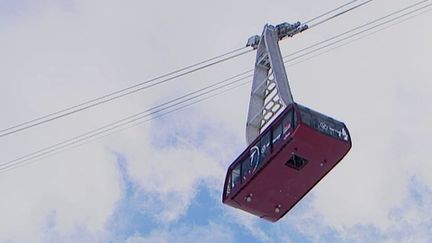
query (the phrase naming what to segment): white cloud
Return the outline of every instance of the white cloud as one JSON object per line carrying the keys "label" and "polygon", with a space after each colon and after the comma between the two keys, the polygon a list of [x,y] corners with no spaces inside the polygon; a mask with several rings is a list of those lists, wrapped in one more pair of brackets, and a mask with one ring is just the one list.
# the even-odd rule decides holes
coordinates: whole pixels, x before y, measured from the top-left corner
{"label": "white cloud", "polygon": [[[256,239],[262,242],[274,242],[275,238],[271,233],[265,231],[264,229],[260,228],[259,221],[263,220],[253,215],[248,214],[243,211],[237,209],[231,208],[226,208],[224,217],[231,223],[239,224],[245,232],[249,235],[253,236]],[[270,224],[269,222],[266,223]]]}
{"label": "white cloud", "polygon": [[[143,194],[142,208],[159,221],[169,223],[174,221],[185,214],[200,185],[204,185],[214,191],[219,192],[225,175],[223,166],[219,160],[211,155],[212,143],[208,144],[207,140],[213,142],[214,134],[202,132],[202,127],[211,124],[200,119],[191,119],[187,114],[180,115],[176,114],[176,124],[169,121],[157,120],[151,127],[145,126],[118,135],[112,146],[125,156],[129,175],[136,187],[137,193]],[[199,149],[190,143],[199,136]],[[158,138],[152,139],[152,135],[161,138],[162,144],[158,145],[153,142]],[[222,141],[219,137],[216,141]],[[185,125],[188,129],[183,129]],[[193,128],[190,124],[194,124]]]}
{"label": "white cloud", "polygon": [[[109,156],[106,151],[98,146],[88,146],[79,149],[75,153],[69,152],[62,156],[54,156],[40,163],[22,168],[2,175],[0,179],[0,193],[4,196],[0,202],[0,241],[12,240],[18,242],[40,242],[50,235],[58,235],[66,239],[78,230],[83,230],[93,235],[104,234],[105,224],[110,217],[121,195],[116,160],[113,155]],[[79,154],[86,154],[84,157]]]}
{"label": "white cloud", "polygon": [[[307,198],[276,225],[270,229],[269,234],[276,235],[278,240],[283,239],[295,240],[299,238],[313,242],[428,242],[431,240],[430,229],[432,222],[432,217],[429,213],[431,209],[432,189],[429,185],[423,183],[416,178],[412,178],[409,183],[409,191],[402,200],[398,202],[396,207],[385,210],[388,218],[388,227],[384,228],[380,228],[374,222],[370,223],[359,223],[341,226],[327,223],[325,213],[315,210],[310,206],[316,203],[316,199],[315,194]],[[287,229],[291,229],[287,233]]]}
{"label": "white cloud", "polygon": [[160,230],[156,230],[152,232],[146,236],[132,236],[127,239],[125,243],[149,243],[182,242],[188,243],[189,242],[201,242],[205,243],[218,242],[234,242],[233,233],[228,227],[211,223],[207,226],[180,226],[176,228]]}

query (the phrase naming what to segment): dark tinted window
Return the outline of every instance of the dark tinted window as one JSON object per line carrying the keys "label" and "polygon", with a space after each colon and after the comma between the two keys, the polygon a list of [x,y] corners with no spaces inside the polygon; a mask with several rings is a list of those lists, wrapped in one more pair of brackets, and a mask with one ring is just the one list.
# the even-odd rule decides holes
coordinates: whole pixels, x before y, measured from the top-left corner
{"label": "dark tinted window", "polygon": [[284,139],[286,139],[286,136],[290,136],[289,135],[292,131],[294,127],[293,119],[293,115],[294,111],[292,110],[290,110],[285,116],[283,120],[283,130],[282,132],[284,136]]}
{"label": "dark tinted window", "polygon": [[300,107],[301,121],[307,125],[312,127],[313,119],[308,108],[298,106]]}
{"label": "dark tinted window", "polygon": [[242,177],[244,181],[247,177],[248,179],[249,173],[250,175],[252,171],[251,158],[253,157],[246,157],[242,162]]}
{"label": "dark tinted window", "polygon": [[267,162],[269,156],[271,152],[270,134],[271,134],[269,130],[261,139],[260,144],[260,154],[261,159],[260,163],[258,167],[259,167],[266,162]]}
{"label": "dark tinted window", "polygon": [[298,105],[300,109],[302,122],[318,131],[322,133],[333,137],[339,139],[347,141],[349,140],[347,132],[342,122],[337,121],[332,118],[302,106]]}
{"label": "dark tinted window", "polygon": [[282,135],[282,124],[283,126],[282,122],[280,122],[274,126],[272,132],[272,144],[275,144],[281,139]]}
{"label": "dark tinted window", "polygon": [[326,134],[339,139],[348,141],[348,135],[343,125],[343,124],[336,122],[333,120],[328,120],[317,118],[316,120],[316,124],[314,128],[322,133]]}
{"label": "dark tinted window", "polygon": [[241,164],[240,163],[235,166],[236,167],[232,170],[231,181],[231,188],[233,188],[239,184],[240,182],[240,168]]}
{"label": "dark tinted window", "polygon": [[231,175],[228,176],[228,181],[226,187],[226,195],[228,195],[231,191]]}

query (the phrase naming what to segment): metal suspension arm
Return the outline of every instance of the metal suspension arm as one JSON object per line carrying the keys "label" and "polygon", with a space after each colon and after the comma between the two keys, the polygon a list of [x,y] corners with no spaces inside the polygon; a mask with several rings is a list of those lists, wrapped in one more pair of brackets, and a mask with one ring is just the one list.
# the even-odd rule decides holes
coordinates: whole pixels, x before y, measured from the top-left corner
{"label": "metal suspension arm", "polygon": [[249,106],[248,117],[246,128],[246,139],[248,144],[252,143],[264,128],[276,115],[281,109],[289,104],[293,103],[293,99],[289,85],[282,57],[278,43],[282,38],[291,37],[307,29],[307,25],[302,26],[300,22],[294,24],[284,23],[276,26],[266,25],[261,36],[253,36],[248,39],[247,45],[257,50],[254,74]]}

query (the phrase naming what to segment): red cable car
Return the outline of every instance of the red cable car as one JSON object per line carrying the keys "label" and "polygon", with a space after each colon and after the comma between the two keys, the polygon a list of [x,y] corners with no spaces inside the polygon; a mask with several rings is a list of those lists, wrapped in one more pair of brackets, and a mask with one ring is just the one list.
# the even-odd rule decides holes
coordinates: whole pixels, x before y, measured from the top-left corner
{"label": "red cable car", "polygon": [[255,140],[229,167],[226,177],[223,194],[223,203],[248,212],[270,221],[275,222],[285,215],[299,201],[347,154],[351,147],[351,141],[348,130],[343,123],[295,103],[288,106]]}
{"label": "red cable car", "polygon": [[300,33],[309,27],[298,22],[294,24],[284,23],[276,26],[266,25],[262,35],[249,38],[247,46],[253,47],[257,52],[246,129],[246,138],[249,145],[243,153],[229,166],[225,181],[222,199],[223,203],[250,213],[270,221],[275,222],[281,218],[303,198],[318,182],[338,164],[351,148],[351,140],[345,124],[294,102],[289,86],[283,60],[278,43],[282,39]]}

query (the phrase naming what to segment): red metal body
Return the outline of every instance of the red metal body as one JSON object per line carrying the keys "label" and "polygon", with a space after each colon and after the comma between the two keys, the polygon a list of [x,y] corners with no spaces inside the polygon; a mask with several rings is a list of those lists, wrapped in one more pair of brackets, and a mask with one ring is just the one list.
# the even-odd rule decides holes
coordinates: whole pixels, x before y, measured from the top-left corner
{"label": "red metal body", "polygon": [[299,105],[293,104],[286,108],[236,160],[229,167],[226,178],[223,195],[223,203],[253,214],[270,221],[275,222],[285,215],[299,201],[347,154],[351,147],[351,141],[347,128],[343,123]]}

